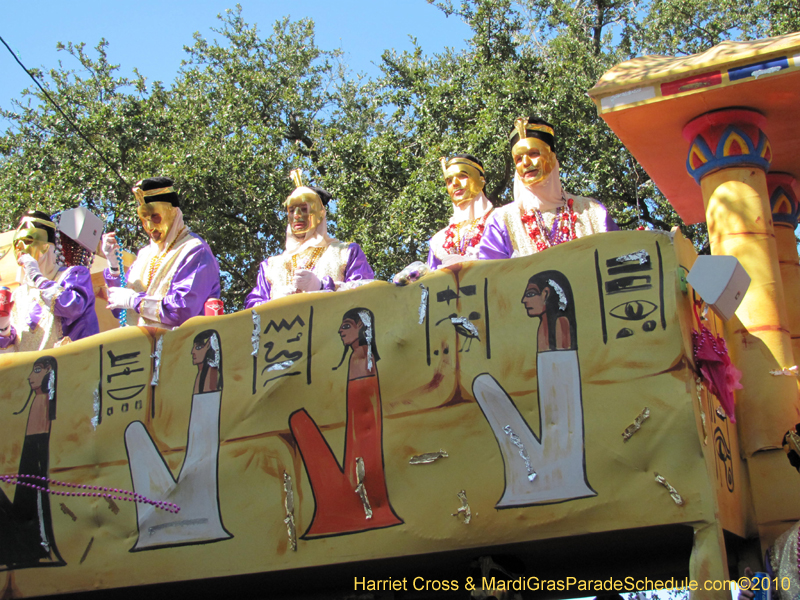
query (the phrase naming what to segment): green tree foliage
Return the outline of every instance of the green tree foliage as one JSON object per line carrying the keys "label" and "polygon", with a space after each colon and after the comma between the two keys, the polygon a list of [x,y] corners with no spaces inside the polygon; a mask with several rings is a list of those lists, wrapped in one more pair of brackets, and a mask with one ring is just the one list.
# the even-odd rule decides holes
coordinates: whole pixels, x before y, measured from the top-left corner
{"label": "green tree foliage", "polygon": [[179,182],[181,192],[187,199],[192,228],[203,236],[214,249],[226,278],[226,298],[234,307],[254,285],[259,262],[267,255],[282,252],[285,229],[283,202],[294,188],[288,176],[291,169],[310,165],[309,157],[317,153],[312,141],[322,125],[320,116],[331,103],[332,89],[339,74],[333,62],[338,53],[319,51],[314,42],[313,24],[309,19],[292,23],[287,18],[275,24],[270,37],[262,37],[256,27],[246,24],[239,9],[222,16],[222,28],[212,30],[223,40],[210,42],[198,34],[170,94],[172,141],[161,153],[161,169]]}
{"label": "green tree foliage", "polygon": [[288,171],[302,166],[309,182],[329,189],[335,197],[328,211],[331,230],[340,240],[360,242],[379,276],[385,279],[413,260],[424,258],[428,238],[446,224],[451,208],[442,180],[438,157],[467,152],[481,158],[487,170],[487,194],[498,206],[511,200],[512,169],[507,140],[516,116],[539,115],[556,125],[557,150],[566,190],[602,200],[623,228],[645,226],[666,229],[679,224],[700,248],[705,242],[704,226],[685,226],[635,160],[603,122],[586,92],[609,68],[642,53],[677,55],[701,52],[723,41],[770,36],[800,29],[799,0],[429,0],[452,18],[464,20],[473,31],[466,48],[427,55],[415,40],[411,52],[384,51],[379,77],[350,76],[338,53],[316,47],[312,21],[281,19],[266,36],[245,21],[240,7],[221,15],[214,42],[198,34],[170,87],[149,83],[136,70],[132,78],[120,77],[118,66],[110,64],[104,39],[90,58],[82,44],[62,46],[69,65],[36,72],[51,94],[115,168],[101,161],[35,87],[24,91],[11,110],[0,111],[11,127],[0,138],[0,224],[10,229],[23,209],[37,207],[52,211],[82,203],[105,216],[131,250],[144,244],[128,185],[145,176],[171,175],[186,201],[184,209],[190,226],[209,241],[224,270],[223,296],[230,309],[238,307],[254,282],[259,261],[282,249],[286,222],[281,205],[292,189]]}
{"label": "green tree foliage", "polygon": [[[363,244],[380,277],[387,277],[413,260],[424,259],[427,239],[447,222],[452,207],[443,185],[439,157],[470,152],[484,162],[487,174],[486,192],[498,205],[509,201],[512,170],[507,139],[514,117],[530,112],[536,79],[541,75],[540,59],[535,53],[519,48],[516,40],[524,24],[509,0],[458,8],[443,4],[440,8],[467,21],[475,32],[465,52],[446,51],[438,55],[426,56],[414,40],[414,50],[402,53],[387,50],[382,56],[381,77],[362,86],[361,97],[366,93],[380,110],[369,112],[371,139],[364,141],[360,130],[326,140],[330,151],[321,154],[331,187],[338,190],[341,198],[337,214],[338,231],[343,239],[356,239]],[[364,152],[354,175],[349,156],[338,149],[359,143]]]}
{"label": "green tree foliage", "polygon": [[14,110],[0,110],[0,115],[11,124],[0,140],[0,217],[6,229],[14,226],[19,215],[28,208],[39,208],[52,212],[83,203],[97,213],[106,215],[120,231],[122,239],[132,241],[137,231],[135,213],[127,208],[131,202],[130,186],[124,182],[136,181],[136,174],[150,161],[149,150],[162,144],[169,129],[165,113],[167,95],[158,83],[147,89],[144,77],[137,73],[133,79],[117,76],[118,66],[109,62],[107,52],[108,43],[102,39],[95,49],[98,58],[88,56],[83,44],[60,46],[80,67],[80,71],[60,66],[49,71],[46,79],[40,70],[33,73],[45,82],[48,93],[65,111],[94,146],[101,151],[114,169],[106,165],[75,132],[73,128],[35,86],[24,90],[20,101],[14,101]]}
{"label": "green tree foliage", "polygon": [[133,251],[146,242],[136,216],[130,185],[145,177],[165,175],[173,178],[184,200],[182,207],[190,227],[209,242],[223,268],[223,298],[230,307],[240,306],[246,293],[254,285],[258,264],[265,254],[280,252],[285,230],[281,204],[293,188],[288,176],[290,169],[311,164],[305,155],[315,155],[310,140],[320,126],[320,114],[329,104],[339,69],[331,62],[339,53],[320,51],[314,44],[313,22],[282,20],[274,25],[271,36],[265,37],[243,20],[240,7],[220,15],[219,41],[210,42],[196,33],[194,46],[185,49],[188,56],[169,90],[158,83],[148,87],[142,75],[133,80],[117,76],[118,66],[109,64],[105,40],[96,47],[97,59],[89,58],[82,45],[64,47],[82,66],[82,75],[62,67],[50,70],[47,86],[52,97],[105,156],[127,184],[93,152],[35,87],[22,93],[35,101],[1,113],[13,125],[0,140],[0,195],[3,199],[0,215],[7,228],[12,227],[21,211],[36,206],[52,212],[81,203],[106,216],[111,229],[117,229],[124,244]]}
{"label": "green tree foliage", "polygon": [[[383,76],[366,86],[386,115],[368,148],[366,167],[376,179],[344,193],[337,220],[340,232],[371,245],[367,250],[381,275],[388,275],[424,253],[424,241],[446,223],[451,207],[443,186],[437,158],[465,151],[482,159],[487,169],[487,193],[497,205],[509,202],[513,172],[507,140],[516,116],[539,115],[556,125],[558,154],[566,188],[575,193],[602,199],[622,227],[650,226],[667,230],[681,221],[635,160],[602,121],[586,92],[612,66],[631,57],[637,31],[632,3],[572,3],[500,0],[442,1],[436,3],[446,14],[465,20],[474,32],[465,51],[428,56],[418,47],[402,54],[386,51],[382,61]],[[345,163],[328,165],[329,180],[342,176],[354,181]],[[363,219],[366,208],[383,205],[380,227]],[[687,234],[702,241],[702,228],[686,228]]]}

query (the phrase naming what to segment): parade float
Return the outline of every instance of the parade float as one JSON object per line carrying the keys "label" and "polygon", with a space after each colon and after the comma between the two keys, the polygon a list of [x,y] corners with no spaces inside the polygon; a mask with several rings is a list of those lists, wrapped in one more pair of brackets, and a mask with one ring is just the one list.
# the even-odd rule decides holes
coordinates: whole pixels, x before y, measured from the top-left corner
{"label": "parade float", "polygon": [[[115,329],[43,353],[2,354],[0,465],[3,516],[0,550],[0,594],[5,598],[114,590],[114,595],[169,594],[323,597],[389,593],[397,597],[479,596],[483,582],[523,581],[523,596],[596,596],[610,580],[634,585],[660,580],[701,582],[698,597],[729,598],[730,591],[703,589],[702,582],[735,578],[742,561],[758,568],[760,550],[800,517],[800,482],[779,448],[783,433],[799,421],[794,339],[800,339],[796,302],[798,258],[793,233],[799,211],[792,176],[799,151],[800,33],[770,40],[724,45],[685,60],[646,56],[610,70],[590,92],[599,111],[687,222],[708,222],[712,254],[735,258],[752,281],[734,316],[725,314],[724,300],[705,298],[689,283],[698,256],[681,232],[631,231],[591,235],[521,259],[459,263],[402,288],[376,281],[354,290],[286,296],[237,314],[194,318],[173,331],[131,326]],[[49,401],[50,426],[36,463],[47,474],[27,479],[21,462],[32,396]]]}

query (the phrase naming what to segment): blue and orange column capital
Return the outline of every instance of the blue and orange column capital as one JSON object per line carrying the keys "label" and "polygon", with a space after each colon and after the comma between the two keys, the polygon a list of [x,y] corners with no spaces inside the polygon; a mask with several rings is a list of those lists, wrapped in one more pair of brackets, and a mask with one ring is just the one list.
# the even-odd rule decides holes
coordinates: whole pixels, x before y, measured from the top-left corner
{"label": "blue and orange column capital", "polygon": [[683,129],[683,136],[690,145],[686,163],[687,170],[699,185],[705,175],[724,169],[749,166],[759,168],[766,173],[769,169],[772,159],[772,151],[769,140],[763,130],[767,118],[754,110],[742,108],[733,108],[706,113],[690,121]]}
{"label": "blue and orange column capital", "polygon": [[800,206],[794,187],[796,181],[794,176],[788,173],[778,172],[772,172],[767,175],[767,181],[770,204],[774,226],[788,227],[794,229],[798,224],[798,217],[800,217]]}

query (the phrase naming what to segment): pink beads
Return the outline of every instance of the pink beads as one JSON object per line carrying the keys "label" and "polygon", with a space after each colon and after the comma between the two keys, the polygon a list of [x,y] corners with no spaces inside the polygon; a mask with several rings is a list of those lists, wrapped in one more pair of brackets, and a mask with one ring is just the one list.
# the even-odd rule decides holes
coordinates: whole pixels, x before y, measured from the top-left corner
{"label": "pink beads", "polygon": [[[114,500],[137,502],[151,505],[158,509],[177,514],[180,510],[180,506],[169,502],[152,500],[138,493],[120,489],[57,481],[46,477],[20,474],[0,475],[0,481],[13,485],[18,485],[35,489],[42,492],[59,496],[78,497],[102,497]],[[77,492],[54,490],[26,481],[31,480],[45,482],[52,485],[85,490],[97,490],[94,492]],[[112,494],[120,494],[119,496]]]}

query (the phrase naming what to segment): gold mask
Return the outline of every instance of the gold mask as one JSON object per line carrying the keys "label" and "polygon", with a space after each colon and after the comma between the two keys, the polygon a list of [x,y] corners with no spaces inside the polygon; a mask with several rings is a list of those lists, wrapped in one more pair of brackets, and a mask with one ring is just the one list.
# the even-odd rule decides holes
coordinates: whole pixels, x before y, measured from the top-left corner
{"label": "gold mask", "polygon": [[292,234],[297,237],[303,236],[308,232],[314,230],[321,223],[324,212],[324,208],[318,195],[312,189],[305,187],[298,187],[288,198],[285,204],[288,215],[289,227]]}
{"label": "gold mask", "polygon": [[484,177],[474,168],[468,165],[461,163],[455,163],[448,167],[444,172],[444,176],[447,189],[452,201],[456,206],[470,201],[481,193],[485,183]]}
{"label": "gold mask", "polygon": [[[19,228],[15,233],[13,241],[13,245],[15,257],[18,261],[20,254],[28,254],[37,260],[48,251],[50,245],[47,238],[47,232],[41,229],[30,226],[26,228]],[[30,224],[25,223],[22,227]]]}
{"label": "gold mask", "polygon": [[512,150],[512,156],[520,179],[525,186],[529,187],[542,181],[555,169],[556,157],[547,143],[537,138],[528,137],[520,140],[515,144]]}
{"label": "gold mask", "polygon": [[152,241],[160,246],[164,244],[168,233],[172,226],[177,214],[177,208],[168,202],[151,202],[142,204],[137,209],[137,214],[141,221],[145,231]]}

